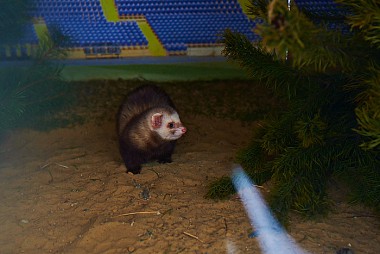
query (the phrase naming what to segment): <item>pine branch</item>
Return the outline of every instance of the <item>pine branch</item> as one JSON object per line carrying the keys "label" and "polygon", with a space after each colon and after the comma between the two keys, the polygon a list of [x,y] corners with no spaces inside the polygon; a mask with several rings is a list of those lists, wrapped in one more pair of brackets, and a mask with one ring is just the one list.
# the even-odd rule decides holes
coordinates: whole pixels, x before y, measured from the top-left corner
{"label": "pine branch", "polygon": [[294,112],[283,112],[279,118],[273,118],[267,123],[266,127],[266,131],[262,138],[261,143],[261,148],[269,155],[277,155],[282,153],[290,146],[294,146],[297,144],[295,143],[296,139],[294,133],[293,134],[294,123],[298,117],[298,114],[291,114]]}
{"label": "pine branch", "polygon": [[359,28],[364,35],[364,39],[368,41],[373,45],[379,49],[380,47],[380,6],[378,0],[335,0],[335,1],[348,7],[353,14],[347,17],[349,24],[354,28]]}
{"label": "pine branch", "polygon": [[368,104],[365,104],[355,110],[358,120],[359,128],[354,130],[358,133],[364,137],[364,142],[360,145],[363,149],[367,150],[378,149],[380,148],[380,118],[375,116],[379,113],[377,112],[373,112]]}
{"label": "pine branch", "polygon": [[269,157],[261,147],[261,143],[255,140],[246,148],[239,151],[236,159],[239,164],[244,167],[248,175],[253,179],[255,183],[260,184],[267,182],[273,175],[273,171],[269,162]]}
{"label": "pine branch", "polygon": [[313,145],[318,144],[322,145],[325,141],[325,133],[327,128],[327,124],[321,119],[320,112],[312,117],[308,116],[304,118],[297,121],[295,125],[295,131],[297,135],[298,140],[302,143],[302,147],[307,148]]}
{"label": "pine branch", "polygon": [[[273,163],[274,174],[272,179],[276,185],[273,192],[272,201],[273,206],[276,211],[280,210],[279,208],[285,205],[286,209],[294,208],[298,211],[310,215],[316,215],[326,210],[326,199],[325,186],[326,186],[329,163],[323,151],[326,147],[318,146],[307,148],[288,148],[285,153],[281,154]],[[287,214],[286,210],[280,212]]]}
{"label": "pine branch", "polygon": [[248,14],[261,19],[266,20],[267,12],[267,8],[270,1],[268,0],[250,0],[250,4],[248,6]]}
{"label": "pine branch", "polygon": [[[311,14],[299,11],[295,5],[289,11],[286,1],[280,0],[252,0],[251,14],[265,21],[257,27],[256,32],[262,37],[261,44],[253,45],[245,36],[227,31],[224,35],[225,48],[223,52],[230,60],[236,61],[254,78],[260,80],[272,90],[281,95],[288,95],[287,108],[277,113],[277,117],[266,122],[262,132],[249,147],[239,152],[238,160],[254,179],[262,181],[270,180],[273,187],[271,194],[271,202],[273,210],[284,219],[290,210],[294,209],[306,215],[312,215],[324,213],[329,204],[326,192],[327,181],[333,173],[348,177],[351,188],[361,196],[357,199],[380,210],[380,162],[379,158],[380,138],[380,68],[380,51],[376,47],[380,33],[373,33],[380,23],[379,4],[370,11],[365,9],[374,4],[374,0],[338,0],[355,6],[353,20],[363,22],[362,26],[352,24],[354,28],[351,34],[343,36],[340,31],[329,31],[327,24],[331,19],[314,23]],[[350,8],[344,7],[340,14],[349,12]],[[368,14],[366,19],[357,17]],[[361,14],[361,5],[365,6]],[[225,182],[226,186],[230,186],[230,182]]]}
{"label": "pine branch", "polygon": [[258,25],[256,31],[263,39],[263,47],[269,52],[275,50],[280,56],[285,57],[287,52],[290,52],[293,66],[297,68],[307,67],[311,67],[317,71],[323,71],[329,68],[334,68],[339,67],[346,71],[351,71],[354,67],[348,55],[352,53],[347,44],[348,40],[342,36],[339,32],[333,32],[316,25],[311,21],[295,6],[289,11],[286,1],[275,0],[269,5],[268,12],[268,17],[269,23],[266,23]]}
{"label": "pine branch", "polygon": [[359,104],[355,111],[359,127],[354,130],[358,133],[364,137],[364,141],[361,145],[362,148],[366,150],[379,149],[380,151],[380,68],[375,65],[373,65],[369,70],[368,74],[366,79],[361,80],[358,85],[366,89],[357,95],[357,98],[359,98]]}
{"label": "pine branch", "polygon": [[254,45],[249,41],[245,35],[226,30],[224,34],[223,42],[225,47],[222,53],[231,60],[237,61],[248,73],[253,78],[261,81],[274,91],[289,98],[295,96],[297,93],[297,87],[295,86],[302,78],[300,70],[296,70],[288,66],[285,62],[278,60],[275,54],[264,51],[260,45]]}
{"label": "pine branch", "polygon": [[205,195],[205,198],[215,199],[219,199],[219,200],[223,199],[227,199],[230,195],[234,193],[235,191],[232,181],[230,177],[225,176],[215,181],[210,183],[208,187],[208,191]]}
{"label": "pine branch", "polygon": [[69,40],[65,37],[61,38],[60,34],[62,33],[58,30],[52,30],[53,33],[46,33],[42,36],[40,38],[39,43],[39,47],[38,47],[34,57],[37,64],[39,65],[43,64],[47,61],[49,61],[53,59],[62,59],[66,57],[67,55],[66,51],[62,50],[61,46],[60,48],[61,43],[65,44],[65,40]]}

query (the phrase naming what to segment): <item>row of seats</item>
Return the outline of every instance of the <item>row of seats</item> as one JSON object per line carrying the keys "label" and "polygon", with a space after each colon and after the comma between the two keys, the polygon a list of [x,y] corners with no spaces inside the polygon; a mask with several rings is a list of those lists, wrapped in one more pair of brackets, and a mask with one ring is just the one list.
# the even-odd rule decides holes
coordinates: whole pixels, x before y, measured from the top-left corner
{"label": "row of seats", "polygon": [[[144,15],[161,41],[168,50],[185,49],[187,44],[212,44],[217,43],[219,36],[224,29],[228,27],[244,33],[248,35],[250,39],[254,40],[255,36],[252,31],[252,27],[254,26],[242,12],[240,5],[236,0],[231,1],[223,0],[191,1],[186,1],[170,0],[166,1],[158,0],[115,0],[120,15]],[[37,0],[38,11],[45,19],[50,27],[57,26],[70,37],[69,45],[76,47],[86,47],[92,45],[101,41],[105,43],[113,43],[124,46],[147,46],[148,42],[136,25],[134,29],[128,31],[115,28],[116,24],[105,22],[99,0],[81,0],[77,1],[69,0],[54,1],[42,0]],[[73,20],[73,22],[67,22],[64,20]],[[78,15],[81,21],[77,21]],[[234,18],[237,13],[238,18]],[[185,15],[188,13],[193,15]],[[215,18],[215,14],[219,17]],[[173,16],[170,14],[177,14]],[[188,32],[183,33],[184,30]]]}
{"label": "row of seats", "polygon": [[34,7],[39,8],[48,7],[46,8],[51,8],[70,7],[96,7],[101,6],[100,2],[98,1],[80,1],[74,0],[70,1],[66,1],[62,0],[64,1],[35,1],[34,3]]}
{"label": "row of seats", "polygon": [[101,55],[110,55],[108,54],[116,55],[120,55],[121,53],[121,48],[118,46],[99,45],[95,45],[91,47],[84,47],[84,49],[83,50],[86,56]]}
{"label": "row of seats", "polygon": [[48,26],[49,30],[57,28],[63,33],[68,35],[69,39],[64,46],[69,47],[91,47],[98,44],[105,45],[110,44],[129,47],[132,46],[146,47],[148,43],[146,39],[135,21],[127,22],[107,22],[106,20],[99,0],[36,0],[37,11],[40,16],[44,19]]}
{"label": "row of seats", "polygon": [[164,3],[156,4],[149,3],[145,4],[134,4],[130,3],[124,4],[126,3],[118,5],[118,7],[119,11],[123,9],[135,9],[139,10],[143,12],[145,10],[149,8],[150,9],[161,11],[162,9],[167,10],[181,11],[188,10],[210,11],[219,10],[231,10],[238,11],[240,10],[240,6],[235,3],[221,4],[209,4],[205,5],[199,4],[180,4],[176,5],[172,4],[162,4]]}
{"label": "row of seats", "polygon": [[67,13],[71,15],[78,14],[80,14],[88,12],[102,12],[102,8],[101,6],[85,7],[78,6],[74,7],[69,6],[65,7],[40,7],[37,15],[41,15],[53,13]]}
{"label": "row of seats", "polygon": [[168,52],[185,52],[187,49],[187,45],[184,43],[166,43],[164,47]]}
{"label": "row of seats", "polygon": [[[187,1],[170,0],[166,1],[158,0],[115,0],[119,9],[132,7],[126,14],[134,14],[139,13],[145,15],[156,34],[168,50],[184,50],[188,44],[212,44],[217,42],[222,31],[228,27],[247,34],[252,40],[256,38],[251,30],[254,25],[243,15],[239,4],[236,0],[230,1],[225,0]],[[44,18],[50,31],[57,28],[69,37],[69,41],[63,46],[74,47],[89,47],[97,43],[109,44],[109,43],[121,46],[139,46],[146,47],[148,42],[135,22],[107,22],[104,17],[101,5],[99,0],[35,0],[35,16]],[[238,13],[237,17],[232,13],[228,13],[230,10]],[[184,14],[183,11],[187,11],[190,15]]]}
{"label": "row of seats", "polygon": [[[66,3],[71,2],[71,3],[75,2],[79,2],[78,0],[45,0],[45,2],[58,3]],[[95,0],[95,1],[93,0],[80,0],[80,2],[86,4],[89,3],[93,3],[97,1]],[[41,3],[41,0],[37,0],[40,1]]]}
{"label": "row of seats", "polygon": [[158,14],[162,13],[166,14],[168,13],[172,13],[180,15],[184,13],[218,12],[227,13],[231,13],[242,12],[240,5],[237,1],[220,2],[216,1],[170,1],[138,1],[116,0],[116,4],[120,15],[136,15],[156,13]]}
{"label": "row of seats", "polygon": [[[253,31],[256,24],[261,22],[258,20],[252,21],[243,14],[241,7],[237,0],[203,0],[199,1],[169,0],[114,0],[120,16],[141,15],[145,17],[164,46],[168,51],[185,50],[188,45],[199,44],[213,44],[218,43],[221,34],[226,28],[245,34],[252,41],[261,39]],[[70,47],[83,47],[92,48],[96,44],[107,45],[111,44],[117,47],[124,46],[135,46],[146,47],[148,42],[135,21],[115,22],[107,22],[99,0],[34,0],[35,8],[32,12],[34,16],[43,18],[51,31],[57,27],[71,39],[65,46]],[[296,5],[304,10],[323,15],[332,15],[339,16],[344,10],[332,0],[295,0]],[[27,29],[26,35],[20,42],[36,44],[38,40],[31,24]],[[344,28],[340,22],[332,22],[328,25],[333,29]]]}
{"label": "row of seats", "polygon": [[128,16],[144,15],[154,31],[167,50],[182,50],[191,44],[214,44],[218,42],[223,31],[228,28],[235,31],[243,33],[251,40],[256,40],[259,38],[252,32],[256,22],[249,20],[245,14],[243,14],[240,4],[237,0],[208,0],[196,1],[170,0],[166,1],[158,0],[115,0],[120,16]]}
{"label": "row of seats", "polygon": [[248,20],[246,16],[242,13],[233,15],[228,15],[221,13],[208,13],[206,14],[181,14],[183,15],[171,14],[153,15],[147,14],[146,18],[153,29],[163,44],[168,45],[184,43],[187,44],[213,44],[218,43],[223,32],[228,28],[234,31],[245,34],[252,42],[258,39],[257,35],[252,32],[256,22]]}
{"label": "row of seats", "polygon": [[124,7],[132,8],[136,7],[139,8],[150,7],[154,8],[167,7],[179,7],[186,8],[184,7],[193,8],[202,8],[204,7],[213,9],[218,8],[239,8],[239,5],[235,2],[218,3],[214,1],[212,2],[193,2],[189,1],[177,2],[167,2],[161,1],[157,2],[151,1],[147,2],[141,1],[136,2],[130,1],[125,2],[124,0],[116,0],[117,6],[126,8]]}
{"label": "row of seats", "polygon": [[84,47],[96,44],[96,43],[111,44],[122,46],[147,46],[148,42],[142,33],[135,21],[121,22],[108,22],[104,19],[100,19],[93,22],[85,21],[80,18],[73,18],[69,20],[65,19],[57,19],[49,20],[49,24],[52,28],[57,27],[65,34],[69,34],[68,46],[75,47]]}
{"label": "row of seats", "polygon": [[[188,14],[186,13],[199,14],[205,14],[209,13],[214,10],[213,9],[201,8],[189,8],[169,7],[164,7],[160,8],[141,8],[143,9],[137,8],[119,8],[119,14],[121,17],[125,17],[152,14],[167,14],[180,13],[177,15]],[[225,14],[229,14],[242,13],[241,9],[225,9],[221,8],[219,9],[215,9],[216,12]]]}
{"label": "row of seats", "polygon": [[121,5],[170,5],[174,5],[178,6],[180,5],[184,6],[189,5],[227,5],[232,4],[236,6],[237,2],[230,0],[206,0],[202,1],[178,0],[115,0],[115,3],[117,6]]}
{"label": "row of seats", "polygon": [[55,16],[68,18],[75,15],[86,17],[88,16],[93,17],[97,16],[98,17],[103,17],[103,12],[102,7],[99,0],[77,0],[73,1],[63,0],[58,1],[42,0],[34,0],[34,8],[32,12],[32,16],[43,18],[46,17],[55,17]]}
{"label": "row of seats", "polygon": [[333,0],[294,0],[294,1],[298,8],[305,11],[313,13],[316,16],[324,17],[328,16],[336,18],[340,18],[342,19],[349,14],[349,12],[345,7],[338,3],[337,3]]}
{"label": "row of seats", "polygon": [[101,6],[100,5],[88,6],[80,6],[82,5],[74,6],[67,6],[59,7],[49,6],[45,6],[41,5],[34,11],[32,11],[32,16],[43,18],[46,17],[53,17],[57,16],[62,17],[81,16],[85,17],[89,16],[90,17],[102,17],[103,15],[103,11]]}
{"label": "row of seats", "polygon": [[300,10],[308,12],[313,14],[313,22],[317,24],[323,24],[329,29],[334,31],[339,30],[343,34],[351,34],[350,26],[345,22],[345,17],[350,13],[348,9],[342,5],[332,0],[295,0],[295,3]]}

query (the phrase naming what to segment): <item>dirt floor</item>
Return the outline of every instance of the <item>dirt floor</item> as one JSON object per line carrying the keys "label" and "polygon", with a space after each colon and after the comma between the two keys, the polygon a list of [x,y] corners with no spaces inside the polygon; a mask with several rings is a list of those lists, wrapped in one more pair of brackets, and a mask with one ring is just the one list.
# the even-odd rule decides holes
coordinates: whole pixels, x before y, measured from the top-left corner
{"label": "dirt floor", "polygon": [[[218,202],[204,198],[207,184],[214,179],[231,173],[231,165],[237,150],[247,144],[256,123],[244,124],[237,120],[225,120],[203,116],[185,115],[182,119],[189,132],[179,141],[171,164],[161,164],[153,163],[145,165],[140,175],[127,175],[118,153],[114,122],[106,121],[101,124],[89,123],[42,132],[27,129],[10,132],[3,138],[0,149],[0,253],[196,253],[227,253],[227,243],[233,243],[238,253],[261,253],[256,239],[247,237],[253,231],[240,201],[235,195],[229,200]],[[333,253],[340,247],[350,247],[358,254],[380,254],[380,219],[364,207],[347,204],[339,186],[331,186],[333,209],[327,216],[310,222],[293,215],[290,222],[289,234],[305,249],[314,254]],[[270,191],[264,187],[263,192]]]}

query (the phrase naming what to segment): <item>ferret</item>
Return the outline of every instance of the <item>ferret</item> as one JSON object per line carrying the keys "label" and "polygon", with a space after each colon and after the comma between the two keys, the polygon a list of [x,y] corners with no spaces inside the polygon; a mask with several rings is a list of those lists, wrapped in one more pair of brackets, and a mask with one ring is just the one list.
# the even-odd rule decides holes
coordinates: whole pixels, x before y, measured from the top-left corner
{"label": "ferret", "polygon": [[152,85],[145,85],[137,88],[128,94],[119,109],[117,117],[117,128],[120,153],[128,172],[138,175],[141,171],[141,165],[151,161],[157,161],[160,163],[168,163],[172,162],[172,154],[174,150],[176,142],[187,130],[183,125],[172,101],[168,94],[159,87]]}
{"label": "ferret", "polygon": [[336,253],[337,254],[354,254],[354,251],[348,248],[343,248],[339,249]]}

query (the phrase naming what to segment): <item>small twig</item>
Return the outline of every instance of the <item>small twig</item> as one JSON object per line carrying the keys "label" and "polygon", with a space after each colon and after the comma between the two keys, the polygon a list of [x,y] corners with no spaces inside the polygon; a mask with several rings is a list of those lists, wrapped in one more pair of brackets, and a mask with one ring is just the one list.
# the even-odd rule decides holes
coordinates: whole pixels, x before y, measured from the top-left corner
{"label": "small twig", "polygon": [[[51,178],[48,182],[48,184],[52,183],[54,180],[53,176],[50,170],[48,169],[45,170],[49,173],[49,174]],[[52,164],[50,163],[48,163],[40,167],[40,169],[44,169],[50,165]]]}
{"label": "small twig", "polygon": [[69,159],[77,159],[87,156],[87,153],[83,153],[83,154],[76,156],[72,158]]}
{"label": "small twig", "polygon": [[47,170],[51,178],[48,182],[48,184],[52,183],[54,180],[53,176],[50,170],[48,168]]}
{"label": "small twig", "polygon": [[228,227],[226,218],[223,218],[224,222],[225,230],[225,235],[227,235]]}
{"label": "small twig", "polygon": [[[55,165],[65,168],[70,168],[67,166],[62,164],[56,163],[54,163]],[[51,165],[52,163],[48,163],[40,167],[40,169],[43,169]]]}
{"label": "small twig", "polygon": [[44,169],[44,168],[49,166],[50,165],[52,164],[50,163],[48,163],[40,167],[40,169]]}
{"label": "small twig", "polygon": [[57,165],[64,168],[69,168],[69,167],[58,163],[54,163]]}
{"label": "small twig", "polygon": [[182,233],[197,240],[201,242],[202,243],[204,243],[204,241],[200,240],[198,236],[193,235],[187,232],[184,232]]}
{"label": "small twig", "polygon": [[103,179],[97,178],[91,178],[88,180],[95,181],[101,181]]}
{"label": "small twig", "polygon": [[145,211],[141,212],[134,212],[122,214],[115,216],[114,217],[128,216],[130,215],[145,214],[154,214],[158,215],[162,214],[158,211]]}
{"label": "small twig", "polygon": [[347,216],[344,218],[379,218],[380,216],[372,215],[355,215],[351,216]]}
{"label": "small twig", "polygon": [[166,193],[163,198],[164,201],[167,196],[171,196],[171,194]]}
{"label": "small twig", "polygon": [[162,213],[162,217],[169,213],[174,209],[172,208],[169,209]]}
{"label": "small twig", "polygon": [[152,169],[146,169],[149,170],[153,172],[157,175],[158,178],[160,178],[160,176],[158,172]]}
{"label": "small twig", "polygon": [[[53,182],[54,180],[53,176],[51,172],[47,167],[51,165],[53,163],[48,163],[40,167],[40,169],[45,169],[46,167],[46,170],[49,174],[51,178],[48,182],[49,184]],[[69,168],[69,167],[58,163],[54,163],[55,165],[65,168]]]}

